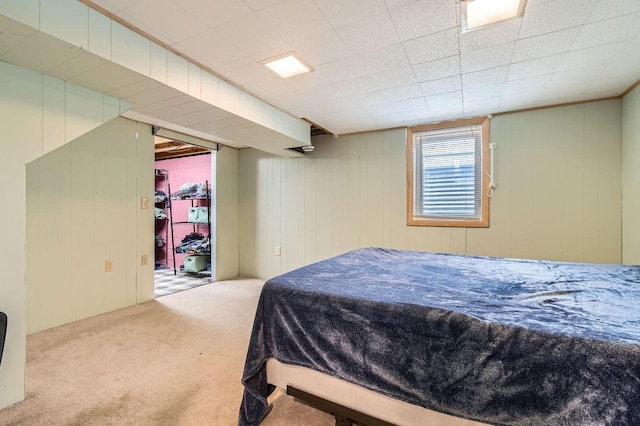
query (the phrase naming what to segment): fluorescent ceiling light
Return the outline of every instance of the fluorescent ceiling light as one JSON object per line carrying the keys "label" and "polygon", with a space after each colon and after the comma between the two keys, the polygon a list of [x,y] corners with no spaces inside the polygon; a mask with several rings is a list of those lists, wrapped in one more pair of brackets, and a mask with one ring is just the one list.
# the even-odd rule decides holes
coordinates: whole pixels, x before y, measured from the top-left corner
{"label": "fluorescent ceiling light", "polygon": [[526,3],[526,0],[468,0],[463,3],[464,16],[466,24],[466,30],[475,29],[493,23],[523,15]]}
{"label": "fluorescent ceiling light", "polygon": [[310,66],[305,63],[293,53],[288,53],[260,62],[263,64],[281,77],[284,78],[289,78],[298,75],[310,72],[313,70]]}

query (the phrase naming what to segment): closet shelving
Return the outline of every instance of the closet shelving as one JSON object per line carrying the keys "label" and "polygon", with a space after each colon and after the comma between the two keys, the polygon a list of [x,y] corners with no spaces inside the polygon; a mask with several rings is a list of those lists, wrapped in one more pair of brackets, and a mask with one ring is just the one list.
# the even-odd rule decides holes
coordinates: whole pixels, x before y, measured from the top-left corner
{"label": "closet shelving", "polygon": [[[167,224],[168,218],[166,214],[167,212],[169,201],[168,176],[168,171],[164,169],[155,169],[155,187],[157,192],[159,190],[167,196],[164,200],[159,198],[156,191],[155,200],[155,244],[155,268],[168,267],[168,258],[167,254],[169,228]],[[163,217],[158,209],[162,209]]]}
{"label": "closet shelving", "polygon": [[[193,256],[204,257],[203,262],[210,264],[211,251],[210,236],[211,229],[210,214],[211,202],[210,189],[207,181],[205,181],[202,192],[205,196],[197,195],[185,195],[184,190],[175,193],[171,192],[170,183],[168,187],[170,201],[169,214],[169,226],[171,233],[171,239],[174,276],[178,271],[201,276],[211,276],[211,268],[195,272],[188,271],[185,264],[184,269],[179,269],[176,263],[176,253],[183,253],[187,256]],[[189,235],[201,234],[205,239],[193,241],[203,241],[207,242],[203,246],[207,248],[196,251],[187,250],[186,252],[177,252],[180,246],[176,247],[174,228],[183,226],[191,227],[192,233]],[[174,221],[174,210],[179,209],[196,209],[199,208],[206,208],[206,212],[205,221],[195,221],[191,220],[183,221]]]}

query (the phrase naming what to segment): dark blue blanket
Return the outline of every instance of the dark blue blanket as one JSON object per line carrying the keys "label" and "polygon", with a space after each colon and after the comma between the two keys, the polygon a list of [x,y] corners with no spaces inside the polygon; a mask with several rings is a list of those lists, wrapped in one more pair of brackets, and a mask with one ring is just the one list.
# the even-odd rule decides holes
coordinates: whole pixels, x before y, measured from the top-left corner
{"label": "dark blue blanket", "polygon": [[265,364],[268,358],[318,371],[404,401],[449,414],[493,424],[512,425],[640,425],[640,266],[586,264],[464,256],[368,248],[357,250],[278,276],[265,283],[259,302],[242,380],[245,390],[239,417],[239,425],[257,425],[266,413],[268,389]]}

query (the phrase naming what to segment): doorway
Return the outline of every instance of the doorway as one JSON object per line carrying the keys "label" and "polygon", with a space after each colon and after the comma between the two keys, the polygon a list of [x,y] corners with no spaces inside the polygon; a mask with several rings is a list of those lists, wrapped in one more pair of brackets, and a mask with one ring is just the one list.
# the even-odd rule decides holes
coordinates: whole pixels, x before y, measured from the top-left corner
{"label": "doorway", "polygon": [[214,254],[212,208],[214,204],[215,193],[212,189],[214,164],[216,151],[155,135],[155,200],[155,242],[154,297],[160,297],[210,283],[215,277]]}

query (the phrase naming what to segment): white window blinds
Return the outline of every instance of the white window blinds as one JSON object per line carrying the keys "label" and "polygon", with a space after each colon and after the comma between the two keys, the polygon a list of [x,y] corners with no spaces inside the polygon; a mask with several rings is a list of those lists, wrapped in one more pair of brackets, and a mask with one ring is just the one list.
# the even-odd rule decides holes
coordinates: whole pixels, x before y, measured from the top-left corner
{"label": "white window blinds", "polygon": [[480,219],[482,212],[482,126],[478,125],[429,131],[417,132],[413,134],[413,159],[414,163],[413,190],[413,214],[416,218],[462,220]]}

